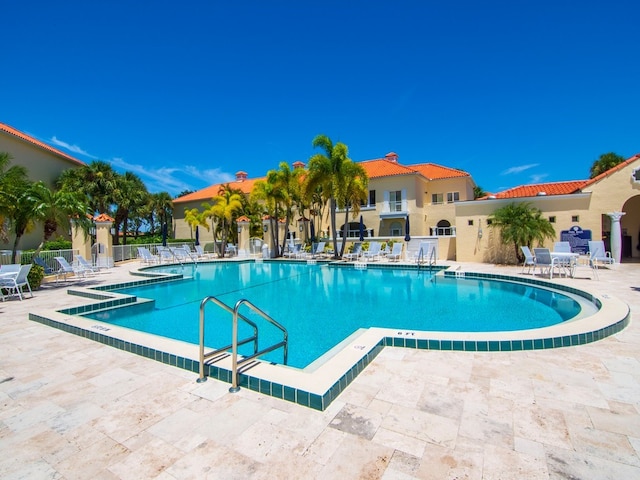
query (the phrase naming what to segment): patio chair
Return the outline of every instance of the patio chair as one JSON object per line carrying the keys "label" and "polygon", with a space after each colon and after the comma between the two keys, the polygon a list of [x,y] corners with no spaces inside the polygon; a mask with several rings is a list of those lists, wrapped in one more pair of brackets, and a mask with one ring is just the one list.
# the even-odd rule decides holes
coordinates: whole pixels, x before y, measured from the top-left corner
{"label": "patio chair", "polygon": [[326,247],[326,242],[322,241],[316,244],[314,249],[313,244],[312,247],[312,251],[306,255],[304,256],[315,258],[320,255],[324,255],[325,245]]}
{"label": "patio chair", "polygon": [[175,259],[174,255],[170,248],[163,246],[157,246],[157,250],[159,259],[159,263],[161,263],[166,260],[168,263],[172,263],[176,260]]}
{"label": "patio chair", "polygon": [[548,274],[550,279],[554,278],[553,277],[553,269],[558,267],[555,262],[551,255],[550,249],[546,248],[534,248],[534,256],[535,260],[534,265],[534,274],[536,267],[540,267],[540,275]]}
{"label": "patio chair", "polygon": [[403,243],[396,242],[393,245],[390,253],[386,254],[389,261],[399,261],[402,255],[403,247]]}
{"label": "patio chair", "polygon": [[589,249],[589,257],[595,268],[596,268],[600,265],[615,265],[615,259],[611,256],[611,252],[605,251],[604,241],[588,241]]}
{"label": "patio chair", "polygon": [[374,261],[380,259],[381,243],[377,242],[373,241],[375,242],[370,242],[368,250],[367,250],[362,253],[362,258],[366,261],[370,261],[368,260]]}
{"label": "patio chair", "polygon": [[523,264],[522,272],[523,274],[526,267],[529,274],[533,266],[535,273],[535,258],[528,246],[521,246],[520,248],[525,258]]}
{"label": "patio chair", "polygon": [[233,256],[237,255],[237,250],[236,246],[232,243],[227,243],[225,250],[227,253],[228,251],[229,256]]}
{"label": "patio chair", "polygon": [[362,243],[360,242],[355,242],[353,245],[352,251],[343,255],[343,259],[350,261],[354,261],[358,259],[362,253]]}
{"label": "patio chair", "polygon": [[572,252],[570,243],[566,241],[562,241],[558,242],[554,242],[554,251],[557,252],[565,252],[569,253]]}
{"label": "patio chair", "polygon": [[97,273],[101,271],[101,268],[90,263],[81,255],[74,255],[74,259],[77,264],[78,267],[82,267],[83,268],[89,272],[93,273]]}
{"label": "patio chair", "polygon": [[33,258],[33,263],[43,268],[45,275],[53,274],[54,270],[48,265],[47,264],[42,257],[38,256],[37,256]]}
{"label": "patio chair", "polygon": [[73,274],[75,276],[79,278],[85,278],[87,273],[91,273],[91,271],[84,268],[80,266],[73,266],[63,257],[54,257],[60,266],[60,269],[56,273],[56,282],[59,282],[60,277],[64,277],[65,282],[69,274]]}
{"label": "patio chair", "polygon": [[214,254],[210,252],[206,252],[201,245],[196,245],[194,246],[197,258],[202,258],[209,259],[214,258]]}
{"label": "patio chair", "polygon": [[137,247],[138,253],[138,257],[142,263],[148,264],[150,265],[160,263],[160,259],[157,255],[153,255],[146,247]]}
{"label": "patio chair", "polygon": [[298,258],[301,254],[302,245],[300,244],[296,244],[292,245],[289,245],[288,251],[284,253],[284,257],[291,258]]}
{"label": "patio chair", "polygon": [[426,264],[435,265],[437,260],[436,255],[436,245],[432,242],[420,242],[419,248],[415,254],[415,262],[419,264]]}
{"label": "patio chair", "polygon": [[2,294],[2,300],[5,301],[5,297],[18,296],[20,300],[23,300],[23,287],[27,287],[31,297],[33,296],[28,280],[28,275],[32,267],[32,264],[21,265],[19,270],[15,275],[11,274],[0,277],[0,290],[4,289],[7,291],[7,295]]}

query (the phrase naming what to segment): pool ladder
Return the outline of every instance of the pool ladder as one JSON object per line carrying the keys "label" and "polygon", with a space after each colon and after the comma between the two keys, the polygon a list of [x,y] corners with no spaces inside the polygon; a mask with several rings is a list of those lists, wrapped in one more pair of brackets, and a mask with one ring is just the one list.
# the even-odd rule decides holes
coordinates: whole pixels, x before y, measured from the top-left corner
{"label": "pool ladder", "polygon": [[[198,383],[204,382],[207,378],[204,373],[204,367],[205,361],[223,352],[232,349],[232,385],[228,390],[233,393],[239,391],[238,380],[238,367],[251,360],[279,348],[283,348],[283,362],[286,366],[288,359],[288,333],[286,328],[272,318],[266,313],[245,299],[238,300],[233,309],[213,296],[207,296],[201,302],[199,316],[199,374]],[[204,348],[205,324],[205,307],[208,302],[212,302],[227,312],[232,314],[233,319],[232,332],[232,343],[224,347],[205,353]],[[241,305],[245,305],[284,333],[283,340],[262,350],[258,351],[258,329],[257,325],[239,312]],[[253,328],[253,335],[242,340],[238,340],[238,320],[242,320]],[[238,346],[250,343],[254,343],[253,354],[238,360]]]}
{"label": "pool ladder", "polygon": [[425,261],[425,253],[422,247],[420,247],[417,262],[418,268],[418,272],[422,265],[426,263],[429,268],[430,273],[433,267],[436,263],[435,254],[435,248],[430,248],[429,258]]}

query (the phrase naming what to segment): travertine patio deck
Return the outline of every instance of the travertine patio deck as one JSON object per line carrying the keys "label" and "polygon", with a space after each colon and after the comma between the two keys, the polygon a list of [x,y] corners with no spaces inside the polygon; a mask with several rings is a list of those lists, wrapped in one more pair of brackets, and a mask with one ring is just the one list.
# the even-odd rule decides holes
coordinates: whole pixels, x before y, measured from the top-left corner
{"label": "travertine patio deck", "polygon": [[[25,301],[0,302],[0,478],[148,478],[171,479],[202,478],[255,478],[516,479],[601,479],[640,478],[640,329],[633,320],[624,332],[589,345],[548,350],[489,353],[449,352],[386,348],[326,411],[320,412],[243,389],[237,394],[227,393],[230,385],[212,380],[198,385],[197,375],[91,341],[27,320],[30,309],[44,305],[56,308],[81,304],[87,300],[65,294],[65,289],[47,286]],[[622,264],[611,270],[600,270],[600,281],[594,281],[588,273],[575,279],[560,278],[552,281],[607,293],[630,304],[633,319],[640,313],[640,264]],[[105,284],[128,278],[136,263],[120,265],[94,280]],[[461,263],[462,270],[519,274],[520,268]]]}

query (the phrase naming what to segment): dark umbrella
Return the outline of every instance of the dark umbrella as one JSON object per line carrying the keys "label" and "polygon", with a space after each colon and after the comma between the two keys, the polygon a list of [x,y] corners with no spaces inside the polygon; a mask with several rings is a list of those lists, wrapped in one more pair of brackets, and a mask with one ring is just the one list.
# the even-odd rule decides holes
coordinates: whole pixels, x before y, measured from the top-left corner
{"label": "dark umbrella", "polygon": [[199,238],[199,228],[200,227],[196,226],[195,231],[195,245],[198,246],[200,245]]}
{"label": "dark umbrella", "polygon": [[363,218],[361,214],[360,218],[359,229],[359,240],[362,241],[364,240],[364,227]]}
{"label": "dark umbrella", "polygon": [[167,225],[165,222],[162,226],[162,245],[166,247],[167,245]]}
{"label": "dark umbrella", "polygon": [[315,240],[315,229],[313,220],[311,220],[310,225],[310,238],[311,242],[314,242]]}
{"label": "dark umbrella", "polygon": [[405,235],[404,240],[406,241],[410,241],[411,237],[410,236],[410,225],[409,218],[407,215],[405,223]]}

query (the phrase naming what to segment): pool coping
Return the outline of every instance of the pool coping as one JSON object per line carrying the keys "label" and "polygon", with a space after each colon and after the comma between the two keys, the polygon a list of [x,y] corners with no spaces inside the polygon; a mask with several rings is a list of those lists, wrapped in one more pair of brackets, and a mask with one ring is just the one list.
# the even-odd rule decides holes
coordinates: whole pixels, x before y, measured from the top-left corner
{"label": "pool coping", "polygon": [[[624,329],[630,323],[630,310],[627,304],[612,297],[540,279],[474,272],[442,271],[437,274],[449,277],[514,281],[567,292],[583,297],[599,306],[598,312],[591,316],[537,329],[500,332],[438,332],[403,330],[376,327],[360,329],[342,342],[327,355],[303,370],[262,361],[254,361],[241,368],[239,386],[318,410],[325,410],[367,365],[387,346],[395,347],[473,352],[506,352],[522,350],[535,350],[582,345],[603,339]],[[113,288],[169,281],[181,278],[180,274],[155,273],[147,272],[147,266],[130,273],[143,279],[94,287],[70,287],[66,293],[87,298],[93,301],[77,307],[31,312],[28,319],[129,352],[197,373],[199,369],[199,349],[197,345],[132,330],[77,316],[77,314],[131,304],[137,301],[135,297],[108,291]],[[205,364],[205,375],[231,384],[231,354],[224,353]],[[378,264],[369,268],[407,268],[403,263],[388,267]],[[353,267],[343,261],[330,266]]]}

